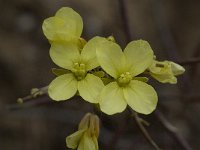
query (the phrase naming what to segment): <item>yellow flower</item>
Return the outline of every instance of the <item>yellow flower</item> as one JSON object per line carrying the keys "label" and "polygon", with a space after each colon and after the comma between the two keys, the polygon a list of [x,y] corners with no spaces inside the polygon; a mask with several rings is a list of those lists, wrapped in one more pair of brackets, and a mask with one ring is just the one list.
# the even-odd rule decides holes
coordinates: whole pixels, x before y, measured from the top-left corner
{"label": "yellow flower", "polygon": [[99,134],[99,120],[98,116],[90,113],[87,113],[83,118],[80,123],[79,126],[78,131],[72,134],[66,138],[66,141],[67,147],[74,149],[76,148],[79,150],[98,150],[98,141],[97,141]]}
{"label": "yellow flower", "polygon": [[150,67],[149,66],[148,70],[151,76],[157,80],[162,83],[168,83],[175,84],[177,83],[177,79],[176,76],[183,74],[185,71],[185,69],[181,66],[180,65],[175,63],[171,61],[160,61],[154,60]]}
{"label": "yellow flower", "polygon": [[48,89],[48,93],[49,95],[52,99],[57,101],[64,100],[68,99],[75,95],[78,91],[80,96],[85,100],[92,103],[98,103],[98,97],[104,85],[100,78],[88,72],[91,70],[99,66],[99,64],[96,58],[96,43],[98,43],[98,38],[93,38],[84,46],[81,52],[80,52],[78,47],[76,44],[63,42],[53,42],[51,45],[50,52],[50,56],[54,63],[63,68],[69,70],[66,73],[59,76],[51,82]]}
{"label": "yellow flower", "polygon": [[133,41],[128,44],[123,53],[119,45],[115,43],[104,38],[101,38],[101,43],[100,39],[97,47],[97,58],[101,66],[104,70],[107,73],[115,79],[114,82],[111,82],[104,87],[100,95],[100,109],[104,112],[109,115],[121,112],[126,108],[127,104],[134,110],[139,113],[148,114],[152,112],[156,108],[157,102],[157,96],[156,92],[153,87],[139,80],[145,80],[145,78],[136,78],[136,76],[144,72],[151,64],[153,60],[153,52],[148,42],[141,40]]}
{"label": "yellow flower", "polygon": [[81,16],[71,8],[67,7],[63,7],[57,11],[54,17],[51,17],[44,20],[42,27],[44,33],[47,38],[50,42],[53,41],[72,41],[76,42],[80,37],[82,33],[83,27],[83,22]]}

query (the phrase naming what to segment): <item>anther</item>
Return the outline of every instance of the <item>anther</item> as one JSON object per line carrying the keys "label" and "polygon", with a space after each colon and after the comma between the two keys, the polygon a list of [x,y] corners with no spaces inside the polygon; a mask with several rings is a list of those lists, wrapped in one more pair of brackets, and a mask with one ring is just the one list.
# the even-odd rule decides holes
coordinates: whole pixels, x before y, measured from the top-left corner
{"label": "anther", "polygon": [[74,75],[77,79],[78,80],[83,80],[81,79],[85,78],[86,73],[85,64],[81,63],[80,64],[78,63],[74,63],[74,68],[72,72],[74,73]]}
{"label": "anther", "polygon": [[131,74],[128,72],[124,72],[126,73],[121,74],[119,78],[117,79],[118,85],[123,86],[125,86],[129,84],[132,79]]}

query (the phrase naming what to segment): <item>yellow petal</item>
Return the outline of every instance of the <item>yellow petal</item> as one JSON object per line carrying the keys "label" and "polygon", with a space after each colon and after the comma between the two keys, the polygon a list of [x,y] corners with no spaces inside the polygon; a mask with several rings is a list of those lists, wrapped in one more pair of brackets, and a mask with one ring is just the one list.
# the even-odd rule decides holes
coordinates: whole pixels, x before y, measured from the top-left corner
{"label": "yellow petal", "polygon": [[104,86],[104,85],[100,78],[96,77],[96,76],[91,74],[87,74],[87,75],[84,79],[79,81],[78,84],[78,90],[81,97],[85,100],[91,103],[98,103],[99,99],[99,95]]}
{"label": "yellow petal", "polygon": [[122,61],[124,61],[124,56],[122,51],[119,45],[104,38],[100,38],[102,39],[101,42],[99,42],[97,49],[97,58],[101,67],[110,75],[115,78],[117,78],[123,71],[120,70],[124,68],[121,67],[122,64]]}
{"label": "yellow petal", "polygon": [[54,63],[63,68],[70,70],[72,70],[74,66],[74,62],[78,62],[79,58],[80,58],[80,54],[78,49],[76,45],[75,44],[67,43],[53,42],[50,49],[50,56]]}
{"label": "yellow petal", "polygon": [[81,18],[79,14],[74,11],[73,9],[66,7],[59,9],[58,12],[57,11],[56,16],[45,19],[42,26],[43,31],[46,37],[51,41],[70,41],[77,40],[80,36],[82,32],[83,26],[82,18]]}
{"label": "yellow petal", "polygon": [[78,37],[80,37],[82,33],[83,27],[83,22],[81,16],[75,11],[71,8],[67,7],[62,7],[62,8],[58,10],[55,16],[64,19],[67,24],[68,29],[69,27],[68,32],[73,32],[71,33]]}
{"label": "yellow petal", "polygon": [[166,73],[165,75],[165,73],[161,74],[157,74],[153,73],[150,72],[150,74],[153,78],[162,83],[166,83],[175,84],[177,83],[177,79],[174,75],[170,73],[171,74]]}
{"label": "yellow petal", "polygon": [[88,71],[93,69],[97,67],[98,65],[99,67],[99,64],[97,60],[96,54],[96,50],[98,46],[98,43],[102,41],[100,40],[104,39],[99,37],[95,37],[93,38],[87,42],[83,49],[81,53],[81,57],[82,61],[86,64],[86,68]]}
{"label": "yellow petal", "polygon": [[48,89],[48,93],[49,95],[52,99],[57,101],[66,100],[70,98],[75,95],[75,94],[77,91],[77,81],[73,75],[74,74],[65,74],[63,75],[62,75],[54,79],[50,84]]}
{"label": "yellow petal", "polygon": [[105,113],[109,115],[110,115],[124,111],[127,105],[127,104],[125,100],[123,92],[123,88],[119,87],[117,83],[118,82],[112,82],[105,86],[101,93],[100,98],[100,109]]}
{"label": "yellow petal", "polygon": [[90,113],[85,114],[84,116],[81,120],[79,124],[78,130],[79,128],[79,130],[82,129],[88,129],[90,123],[90,119],[92,114]]}
{"label": "yellow petal", "polygon": [[123,90],[125,98],[129,106],[134,110],[139,113],[146,114],[150,114],[156,108],[158,99],[157,96],[157,94],[153,87],[143,82],[135,80],[132,80],[128,86]]}
{"label": "yellow petal", "polygon": [[96,144],[94,140],[93,141],[93,137],[89,136],[87,133],[86,131],[81,139],[80,144],[79,142],[78,150],[99,150],[96,148]]}
{"label": "yellow petal", "polygon": [[180,65],[176,63],[172,62],[170,62],[172,71],[175,76],[177,76],[183,74],[185,71],[185,69]]}
{"label": "yellow petal", "polygon": [[99,150],[97,137],[93,136],[93,141],[95,146],[95,150]]}
{"label": "yellow petal", "polygon": [[172,70],[172,67],[171,62],[167,61],[158,61],[154,60],[150,67],[149,66],[150,75],[157,80],[162,83],[168,83],[175,84],[177,83],[177,79],[174,74]]}
{"label": "yellow petal", "polygon": [[87,129],[81,129],[83,130],[78,130],[78,131],[70,135],[66,138],[66,144],[68,148],[76,149],[74,148],[78,147],[78,145],[83,135],[86,130]]}
{"label": "yellow petal", "polygon": [[63,20],[57,17],[51,17],[46,19],[45,19],[43,23],[42,27],[44,34],[47,38],[48,39],[51,41],[62,41],[64,40],[69,41],[74,39],[75,37],[76,36],[72,35],[68,32],[65,32],[69,30],[68,28],[66,31],[66,22]]}
{"label": "yellow petal", "polygon": [[151,64],[153,60],[153,52],[148,42],[143,40],[136,40],[138,41],[133,41],[129,43],[126,47],[124,51],[125,56],[127,60],[127,65],[129,65],[130,69],[131,70],[129,70],[132,75],[135,76],[145,71]]}

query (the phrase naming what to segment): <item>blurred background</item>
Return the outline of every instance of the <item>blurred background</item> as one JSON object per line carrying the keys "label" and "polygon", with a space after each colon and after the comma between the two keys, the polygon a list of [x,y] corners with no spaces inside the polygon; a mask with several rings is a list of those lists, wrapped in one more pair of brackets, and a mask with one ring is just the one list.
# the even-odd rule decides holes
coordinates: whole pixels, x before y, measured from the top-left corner
{"label": "blurred background", "polygon": [[[24,107],[17,107],[16,102],[17,98],[25,96],[29,94],[31,88],[37,87],[39,88],[48,85],[55,77],[51,72],[51,68],[56,67],[52,62],[49,56],[49,45],[41,30],[43,20],[48,17],[53,16],[58,9],[64,6],[72,7],[75,10],[83,17],[84,25],[83,38],[89,39],[96,35],[103,36],[107,36],[114,35],[118,43],[124,48],[127,43],[127,39],[124,29],[124,22],[121,18],[120,7],[119,0],[12,0],[0,0],[0,150],[66,150],[65,137],[77,130],[78,123],[85,113],[93,110],[91,105],[77,97],[62,103],[45,103],[49,98],[45,96],[37,99],[32,100],[31,104]],[[190,149],[200,150],[200,79],[200,65],[187,60],[200,59],[200,0],[124,0],[125,8],[127,15],[132,40],[139,39],[147,40],[151,45],[156,55],[158,60],[170,60],[182,63],[186,69],[185,74],[178,78],[178,84],[174,85],[157,83],[157,81],[150,81],[157,91],[159,96],[158,113],[155,112],[148,116],[139,115],[151,124],[146,128],[151,136],[162,149],[167,150],[179,150]],[[149,144],[139,129],[134,119],[130,117],[129,112],[126,111],[121,114],[111,116],[107,116],[101,113],[97,113],[101,119],[101,130],[99,142],[100,150],[154,150],[153,146]],[[166,129],[162,121],[162,115],[178,130],[178,135]]]}

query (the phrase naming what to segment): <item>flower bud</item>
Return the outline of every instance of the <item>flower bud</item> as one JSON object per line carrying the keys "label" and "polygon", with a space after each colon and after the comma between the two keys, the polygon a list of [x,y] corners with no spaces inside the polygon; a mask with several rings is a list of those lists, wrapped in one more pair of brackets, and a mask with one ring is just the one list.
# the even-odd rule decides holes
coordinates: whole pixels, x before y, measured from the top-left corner
{"label": "flower bud", "polygon": [[67,137],[66,140],[67,147],[72,148],[74,149],[78,147],[79,150],[89,150],[87,149],[91,148],[95,150],[98,150],[98,144],[97,140],[99,135],[99,119],[97,115],[89,113],[87,113],[82,119],[79,124],[78,131]]}

